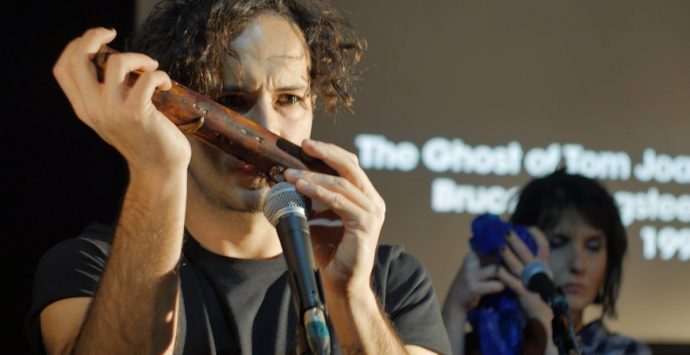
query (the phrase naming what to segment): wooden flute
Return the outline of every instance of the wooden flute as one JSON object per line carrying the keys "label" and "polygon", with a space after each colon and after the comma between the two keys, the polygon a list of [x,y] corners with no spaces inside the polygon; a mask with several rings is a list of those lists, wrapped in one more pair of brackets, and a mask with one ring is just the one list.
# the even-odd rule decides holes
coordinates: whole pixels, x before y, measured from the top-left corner
{"label": "wooden flute", "polygon": [[[152,101],[155,107],[183,131],[196,136],[254,166],[263,174],[274,182],[284,181],[283,173],[286,168],[308,170],[331,175],[339,175],[322,161],[304,153],[301,147],[271,132],[264,127],[232,110],[193,90],[173,81],[171,89],[166,91],[156,89]],[[107,59],[110,54],[117,53],[114,49],[104,45],[93,58],[99,81],[103,81]],[[132,85],[139,75],[136,71],[129,74],[129,81]]]}

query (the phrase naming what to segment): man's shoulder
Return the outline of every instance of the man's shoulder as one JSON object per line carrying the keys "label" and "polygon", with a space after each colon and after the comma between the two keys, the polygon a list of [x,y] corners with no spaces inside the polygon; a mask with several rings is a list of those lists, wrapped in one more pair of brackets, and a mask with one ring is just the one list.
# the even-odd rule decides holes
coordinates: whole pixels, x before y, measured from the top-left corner
{"label": "man's shoulder", "polygon": [[100,243],[111,244],[114,233],[114,228],[113,226],[100,223],[92,223],[85,228],[76,239],[78,239]]}
{"label": "man's shoulder", "polygon": [[63,240],[45,252],[38,263],[34,274],[32,296],[32,305],[27,317],[27,329],[33,343],[40,344],[40,330],[38,316],[46,306],[58,300],[74,297],[90,297],[94,295],[108,256],[110,251],[110,245],[112,238],[112,228],[101,224],[93,224],[85,228],[79,236]]}
{"label": "man's shoulder", "polygon": [[424,269],[422,263],[412,254],[406,251],[404,247],[399,245],[380,244],[377,249],[376,260],[376,264],[375,268],[380,269],[385,269],[386,271],[402,269],[408,270],[413,269]]}
{"label": "man's shoulder", "polygon": [[109,254],[113,236],[113,227],[99,223],[92,223],[82,230],[82,232],[77,236],[62,240],[47,251],[44,255],[50,255],[56,253],[60,253],[78,250],[94,250]]}
{"label": "man's shoulder", "polygon": [[43,253],[37,267],[37,273],[47,270],[51,270],[57,267],[70,265],[75,266],[80,262],[90,264],[95,262],[98,264],[104,264],[106,259],[110,252],[113,233],[113,228],[103,224],[94,223],[86,227],[78,236],[62,240]]}
{"label": "man's shoulder", "polygon": [[400,245],[379,245],[377,252],[376,264],[374,268],[373,283],[374,289],[378,296],[378,300],[402,339],[407,344],[413,344],[442,353],[450,353],[450,345],[445,331],[432,281],[422,262]]}
{"label": "man's shoulder", "polygon": [[432,289],[431,280],[423,264],[412,254],[408,252],[401,245],[379,245],[373,273],[374,286],[380,293],[387,294],[408,293]]}
{"label": "man's shoulder", "polygon": [[380,244],[377,248],[377,260],[393,260],[398,258],[401,254],[406,253],[404,247],[400,245],[392,244]]}

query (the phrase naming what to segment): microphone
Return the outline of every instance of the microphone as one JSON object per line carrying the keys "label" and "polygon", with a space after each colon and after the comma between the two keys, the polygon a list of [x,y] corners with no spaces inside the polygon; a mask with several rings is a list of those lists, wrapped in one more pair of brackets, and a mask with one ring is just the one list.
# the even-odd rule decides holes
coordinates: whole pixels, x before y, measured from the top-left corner
{"label": "microphone", "polygon": [[526,265],[521,276],[523,284],[531,291],[539,294],[543,301],[552,307],[558,302],[562,302],[565,300],[558,297],[557,289],[551,279],[550,272],[547,266],[543,262],[535,261]]}
{"label": "microphone", "polygon": [[306,341],[313,354],[330,354],[330,336],[326,321],[325,307],[320,296],[321,292],[320,281],[314,261],[310,236],[306,215],[307,204],[291,183],[281,182],[273,186],[266,195],[263,210],[264,214],[277,231],[288,269],[293,303],[298,312],[300,323],[300,341],[306,333]]}
{"label": "microphone", "polygon": [[561,354],[571,352],[579,355],[580,351],[571,321],[569,308],[565,294],[560,287],[556,287],[551,279],[551,273],[547,266],[541,261],[535,261],[526,265],[521,275],[522,282],[528,290],[538,293],[543,301],[547,303],[552,309],[554,313],[554,317],[552,321],[553,337],[556,346]]}

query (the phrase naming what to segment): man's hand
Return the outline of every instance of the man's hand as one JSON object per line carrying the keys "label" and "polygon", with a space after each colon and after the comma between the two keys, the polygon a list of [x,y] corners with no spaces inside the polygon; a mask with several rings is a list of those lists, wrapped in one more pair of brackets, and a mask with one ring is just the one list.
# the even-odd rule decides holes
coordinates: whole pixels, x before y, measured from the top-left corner
{"label": "man's hand", "polygon": [[[108,60],[103,83],[98,83],[95,66],[90,60],[101,46],[112,41],[116,35],[115,31],[102,28],[95,28],[87,31],[67,45],[53,68],[53,72],[60,86],[69,100],[77,116],[97,133],[105,141],[116,148],[126,159],[132,172],[137,173],[153,170],[164,172],[186,167],[192,154],[187,140],[177,127],[155,108],[151,100],[152,95],[156,89],[167,90],[171,87],[171,80],[163,71],[157,71],[158,63],[149,57],[139,53],[119,53],[111,55]],[[127,86],[127,76],[134,71],[140,72],[140,76],[133,86]]]}
{"label": "man's hand", "polygon": [[321,203],[340,218],[343,224],[342,235],[312,235],[315,258],[321,273],[330,315],[343,353],[404,354],[431,354],[429,350],[419,346],[403,343],[380,306],[371,287],[371,275],[375,259],[379,236],[385,217],[385,203],[359,164],[355,155],[335,145],[307,140],[302,143],[305,153],[322,160],[337,172],[340,176],[332,176],[313,172],[288,169],[285,174],[288,181],[294,184],[301,193]]}
{"label": "man's hand", "polygon": [[379,234],[385,217],[385,203],[359,165],[355,155],[335,145],[316,141],[305,140],[302,147],[306,153],[322,160],[336,171],[341,176],[334,176],[311,172],[288,169],[285,174],[288,181],[296,185],[299,192],[320,202],[339,216],[344,224],[342,240],[313,236],[316,261],[321,272],[325,289],[345,297],[351,292],[360,292],[364,289],[370,289],[370,277],[373,266]]}

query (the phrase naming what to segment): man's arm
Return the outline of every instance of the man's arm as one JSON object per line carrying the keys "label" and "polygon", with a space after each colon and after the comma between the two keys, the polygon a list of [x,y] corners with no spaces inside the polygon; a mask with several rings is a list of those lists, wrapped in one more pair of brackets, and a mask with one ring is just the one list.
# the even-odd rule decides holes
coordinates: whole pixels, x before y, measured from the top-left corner
{"label": "man's arm", "polygon": [[94,298],[77,298],[62,300],[49,305],[41,314],[41,326],[45,346],[50,353],[133,353],[160,353],[172,348],[176,327],[179,277],[176,273],[182,242],[184,207],[184,187],[187,175],[183,175],[160,183],[154,181],[148,182],[133,177],[128,189],[120,219],[114,237],[112,250],[96,294]]}
{"label": "man's arm", "polygon": [[186,171],[177,176],[172,176],[166,181],[147,181],[142,178],[134,178],[130,183],[116,231],[111,252],[98,290],[75,345],[75,353],[120,352],[162,353],[167,349],[172,350],[176,326],[179,280],[177,269],[183,239]]}
{"label": "man's arm", "polygon": [[91,297],[73,297],[54,302],[43,309],[40,314],[40,320],[43,346],[48,354],[68,354],[72,352],[73,347],[93,298]]}
{"label": "man's arm", "polygon": [[434,352],[422,347],[414,345],[405,345],[394,330],[387,316],[380,307],[372,290],[368,289],[353,293],[347,298],[326,292],[327,305],[343,354],[434,354]]}
{"label": "man's arm", "polygon": [[[150,98],[156,88],[165,89],[170,88],[170,79],[163,73],[156,70],[158,63],[142,54],[126,53],[110,56],[104,83],[98,84],[90,56],[115,37],[115,32],[100,28],[90,30],[67,46],[54,66],[54,74],[79,118],[119,151],[128,162],[130,181],[116,230],[111,251],[95,296],[92,300],[70,299],[56,302],[48,306],[41,314],[41,329],[45,343],[51,353],[159,353],[172,350],[176,329],[179,282],[177,271],[183,238],[186,195],[186,170],[190,157],[189,143],[179,130],[154,108]],[[127,74],[135,70],[143,72],[133,87],[126,85]]]}

